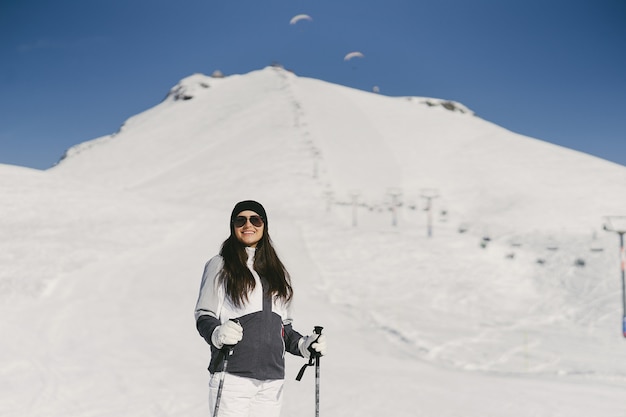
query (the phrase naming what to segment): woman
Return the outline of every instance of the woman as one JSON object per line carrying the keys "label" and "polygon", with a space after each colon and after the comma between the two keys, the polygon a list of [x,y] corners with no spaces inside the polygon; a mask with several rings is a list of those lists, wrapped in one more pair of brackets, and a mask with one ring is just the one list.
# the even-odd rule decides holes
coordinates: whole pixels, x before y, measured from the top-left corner
{"label": "woman", "polygon": [[230,235],[222,245],[220,254],[209,260],[205,267],[195,313],[197,329],[211,347],[209,395],[211,413],[215,408],[217,394],[226,355],[228,360],[227,371],[219,403],[219,417],[278,417],[280,413],[285,372],[284,352],[309,358],[312,352],[323,356],[326,351],[325,335],[303,336],[292,328],[290,310],[293,293],[289,274],[275,252],[268,231],[268,220],[264,207],[256,201],[246,200],[236,204],[230,217]]}

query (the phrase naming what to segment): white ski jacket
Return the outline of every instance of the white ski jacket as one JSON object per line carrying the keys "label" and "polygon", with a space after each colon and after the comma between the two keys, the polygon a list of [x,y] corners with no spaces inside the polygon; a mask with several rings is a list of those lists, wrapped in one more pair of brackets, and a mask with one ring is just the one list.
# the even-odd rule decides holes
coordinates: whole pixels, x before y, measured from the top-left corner
{"label": "white ski jacket", "polygon": [[253,269],[255,248],[247,247],[246,251],[248,255],[247,265],[255,280],[255,288],[248,296],[248,301],[241,307],[236,307],[226,295],[224,287],[220,283],[218,278],[223,266],[223,258],[218,255],[209,260],[205,267],[195,311],[196,326],[200,334],[211,346],[211,359],[208,370],[212,373],[221,371],[223,366],[223,356],[211,341],[212,333],[217,326],[231,319],[237,319],[243,328],[243,338],[234,347],[228,363],[228,372],[237,375],[261,380],[284,379],[284,355],[285,351],[302,357],[298,344],[303,336],[292,328],[291,305],[268,295],[266,289],[266,280]]}

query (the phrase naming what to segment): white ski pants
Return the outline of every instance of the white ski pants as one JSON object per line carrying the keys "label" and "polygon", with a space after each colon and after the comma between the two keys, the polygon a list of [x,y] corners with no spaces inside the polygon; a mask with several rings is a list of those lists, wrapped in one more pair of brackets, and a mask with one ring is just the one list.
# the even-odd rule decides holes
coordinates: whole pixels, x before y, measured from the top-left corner
{"label": "white ski pants", "polygon": [[[279,417],[281,409],[284,380],[259,380],[242,377],[228,373],[226,373],[222,390],[218,413],[218,417]],[[209,400],[210,412],[212,417],[214,412],[217,394],[221,376],[221,371],[211,375],[209,383]]]}

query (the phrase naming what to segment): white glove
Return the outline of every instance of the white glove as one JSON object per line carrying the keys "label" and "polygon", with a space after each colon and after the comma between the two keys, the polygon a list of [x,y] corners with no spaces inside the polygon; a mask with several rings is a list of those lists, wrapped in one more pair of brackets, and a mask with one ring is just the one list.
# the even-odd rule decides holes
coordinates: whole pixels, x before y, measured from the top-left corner
{"label": "white glove", "polygon": [[306,358],[310,358],[311,349],[316,352],[321,356],[325,355],[327,351],[327,347],[326,338],[325,334],[317,335],[319,334],[314,334],[308,336],[302,337],[299,342],[299,349],[302,355]]}
{"label": "white glove", "polygon": [[225,345],[234,345],[241,341],[243,336],[243,329],[239,323],[231,320],[230,320],[215,328],[212,334],[211,340],[213,344],[216,348],[221,349]]}

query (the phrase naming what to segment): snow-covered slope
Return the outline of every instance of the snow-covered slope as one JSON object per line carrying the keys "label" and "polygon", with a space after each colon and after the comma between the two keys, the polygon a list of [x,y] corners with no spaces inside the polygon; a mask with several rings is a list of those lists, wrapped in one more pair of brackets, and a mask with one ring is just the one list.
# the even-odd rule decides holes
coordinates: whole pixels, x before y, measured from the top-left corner
{"label": "snow-covered slope", "polygon": [[[617,237],[601,230],[602,216],[623,213],[626,206],[626,168],[587,155],[516,134],[477,117],[463,105],[430,98],[381,96],[294,75],[272,67],[220,79],[194,74],[175,85],[162,103],[128,120],[117,133],[74,146],[54,168],[44,172],[0,165],[0,225],[5,237],[0,244],[0,332],[6,340],[0,355],[0,414],[12,416],[206,416],[207,348],[195,331],[192,313],[203,263],[218,251],[228,232],[227,218],[235,201],[256,198],[267,207],[271,234],[294,279],[297,306],[296,327],[305,333],[316,324],[324,325],[332,348],[323,362],[322,409],[323,415],[474,416],[622,416],[626,382]],[[313,414],[311,375],[299,384],[292,381],[302,360],[290,357],[284,416]]]}
{"label": "snow-covered slope", "polygon": [[218,79],[196,74],[184,79],[161,104],[128,120],[117,134],[78,145],[54,170],[106,184],[163,194],[159,189],[177,189],[175,199],[196,197],[198,187],[232,189],[232,181],[252,171],[256,174],[252,182],[237,185],[245,192],[257,189],[258,184],[280,188],[288,184],[282,178],[297,175],[311,176],[317,170],[319,183],[338,198],[350,201],[352,192],[358,192],[367,204],[381,204],[391,188],[401,189],[406,199],[418,202],[421,188],[436,188],[453,214],[470,219],[482,218],[484,223],[510,224],[510,228],[588,228],[598,226],[598,215],[621,210],[626,173],[623,167],[577,152],[513,133],[481,119],[459,106],[460,111],[449,110],[432,99],[414,98],[393,98],[355,90],[313,79],[299,78],[281,69],[268,68],[245,75]]}

